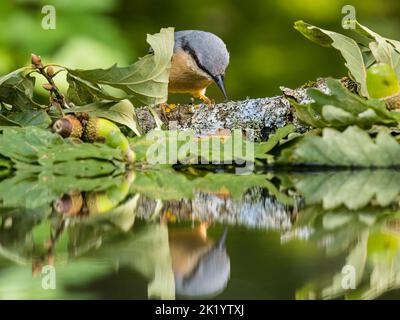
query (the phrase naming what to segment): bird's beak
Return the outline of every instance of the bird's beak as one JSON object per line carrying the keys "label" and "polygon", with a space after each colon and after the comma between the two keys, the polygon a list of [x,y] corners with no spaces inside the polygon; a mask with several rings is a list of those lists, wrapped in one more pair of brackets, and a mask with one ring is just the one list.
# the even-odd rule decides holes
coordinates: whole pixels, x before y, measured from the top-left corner
{"label": "bird's beak", "polygon": [[218,86],[222,92],[226,100],[228,100],[228,99],[224,83],[224,76],[222,75],[217,75],[219,76],[215,76],[214,79],[215,82]]}

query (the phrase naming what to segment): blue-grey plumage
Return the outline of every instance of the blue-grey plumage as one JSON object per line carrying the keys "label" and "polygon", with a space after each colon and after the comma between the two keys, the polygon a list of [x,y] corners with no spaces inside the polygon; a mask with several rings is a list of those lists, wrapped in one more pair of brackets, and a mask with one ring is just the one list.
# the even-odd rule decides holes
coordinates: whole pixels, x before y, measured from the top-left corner
{"label": "blue-grey plumage", "polygon": [[224,82],[225,72],[229,62],[229,55],[225,43],[217,36],[209,32],[194,30],[184,30],[175,32],[175,39],[174,50],[169,80],[169,92],[189,93],[196,97],[200,98],[208,104],[212,102],[205,95],[206,88],[213,82],[216,83],[224,95],[225,99],[227,98]]}
{"label": "blue-grey plumage", "polygon": [[176,294],[193,298],[209,298],[215,296],[219,293],[222,292],[227,285],[230,274],[230,260],[226,250],[225,243],[227,235],[227,230],[226,228],[218,241],[199,256],[196,265],[188,273],[184,275],[175,272],[175,282]]}

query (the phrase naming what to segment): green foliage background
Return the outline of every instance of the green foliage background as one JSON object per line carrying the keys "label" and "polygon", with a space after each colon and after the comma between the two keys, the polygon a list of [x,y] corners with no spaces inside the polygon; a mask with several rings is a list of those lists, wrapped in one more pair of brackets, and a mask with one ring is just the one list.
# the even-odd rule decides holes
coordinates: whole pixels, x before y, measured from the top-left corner
{"label": "green foliage background", "polygon": [[[30,52],[41,54],[46,62],[54,62],[74,68],[81,67],[87,69],[99,67],[108,67],[117,62],[121,65],[130,64],[147,52],[146,33],[156,33],[162,27],[174,26],[177,30],[188,29],[202,29],[216,33],[225,40],[231,55],[231,62],[227,75],[227,89],[231,99],[242,99],[248,96],[252,97],[269,96],[279,93],[279,85],[294,87],[314,78],[323,76],[340,77],[346,73],[341,57],[335,52],[315,45],[311,45],[293,29],[293,22],[300,18],[323,28],[343,32],[340,26],[342,16],[341,11],[342,5],[349,4],[356,6],[356,18],[377,32],[391,38],[400,39],[400,3],[396,0],[377,1],[373,0],[325,0],[321,1],[309,0],[254,1],[224,0],[220,1],[208,0],[195,1],[177,0],[173,1],[155,0],[100,0],[2,0],[0,4],[0,74],[4,74],[21,66],[29,64]],[[42,30],[41,25],[42,16],[41,7],[47,4],[53,4],[57,11],[57,30]],[[210,96],[217,100],[222,99],[217,89],[212,85]],[[187,97],[172,97],[177,102],[187,101]]]}

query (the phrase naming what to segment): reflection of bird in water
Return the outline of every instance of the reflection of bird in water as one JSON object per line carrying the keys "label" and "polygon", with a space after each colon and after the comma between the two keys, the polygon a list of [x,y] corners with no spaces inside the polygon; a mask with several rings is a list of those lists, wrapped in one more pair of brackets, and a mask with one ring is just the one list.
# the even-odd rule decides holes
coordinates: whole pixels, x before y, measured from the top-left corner
{"label": "reflection of bird in water", "polygon": [[214,296],[221,292],[226,286],[229,279],[230,271],[230,261],[226,251],[225,242],[227,234],[227,229],[225,229],[223,234],[216,244],[213,241],[207,238],[206,225],[202,224],[198,228],[190,230],[170,230],[169,240],[173,271],[174,270],[176,294],[189,297],[209,297]]}

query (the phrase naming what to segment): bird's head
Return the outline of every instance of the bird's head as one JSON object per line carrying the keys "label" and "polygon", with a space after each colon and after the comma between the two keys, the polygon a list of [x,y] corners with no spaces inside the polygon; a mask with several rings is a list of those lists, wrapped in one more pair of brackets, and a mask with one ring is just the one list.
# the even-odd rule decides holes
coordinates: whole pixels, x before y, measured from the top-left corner
{"label": "bird's head", "polygon": [[189,54],[193,59],[198,67],[212,79],[218,86],[224,95],[225,99],[227,99],[227,95],[224,83],[225,72],[229,62],[229,55],[225,43],[220,38],[213,34],[208,32],[195,30],[186,30],[175,32],[175,44],[174,51],[179,50],[183,50]]}

